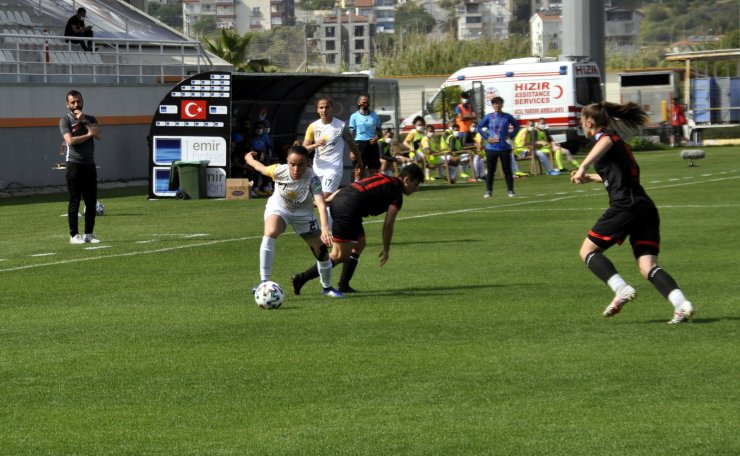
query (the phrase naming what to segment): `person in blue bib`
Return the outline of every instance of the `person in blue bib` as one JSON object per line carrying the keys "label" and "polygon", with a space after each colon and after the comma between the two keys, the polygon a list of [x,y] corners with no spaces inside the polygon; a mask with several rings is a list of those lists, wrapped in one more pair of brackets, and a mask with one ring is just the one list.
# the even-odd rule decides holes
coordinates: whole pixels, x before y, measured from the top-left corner
{"label": "person in blue bib", "polygon": [[486,191],[483,198],[490,198],[492,194],[493,182],[497,164],[497,160],[500,160],[508,191],[510,197],[515,196],[511,164],[512,154],[511,139],[515,137],[520,128],[518,121],[510,114],[502,111],[504,102],[503,97],[492,97],[493,112],[485,115],[477,127],[477,131],[481,136],[485,145],[485,149],[487,168],[487,174],[485,180]]}

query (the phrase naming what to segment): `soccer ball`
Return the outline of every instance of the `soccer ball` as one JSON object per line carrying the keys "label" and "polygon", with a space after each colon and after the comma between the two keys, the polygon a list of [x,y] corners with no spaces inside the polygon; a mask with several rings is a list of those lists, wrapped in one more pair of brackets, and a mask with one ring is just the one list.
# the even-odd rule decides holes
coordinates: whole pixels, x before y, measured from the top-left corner
{"label": "soccer ball", "polygon": [[[103,216],[105,212],[105,208],[102,202],[98,201],[97,200],[95,207],[95,212],[97,216]],[[85,214],[87,209],[86,205],[83,210],[83,214]]]}
{"label": "soccer ball", "polygon": [[285,297],[285,293],[279,284],[271,281],[265,281],[254,289],[254,296],[256,304],[261,308],[266,309],[275,309],[281,306]]}

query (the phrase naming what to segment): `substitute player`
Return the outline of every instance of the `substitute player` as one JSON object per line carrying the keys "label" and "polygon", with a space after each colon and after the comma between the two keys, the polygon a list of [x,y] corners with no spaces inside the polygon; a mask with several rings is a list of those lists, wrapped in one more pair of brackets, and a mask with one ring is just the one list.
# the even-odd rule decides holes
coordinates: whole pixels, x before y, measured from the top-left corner
{"label": "substitute player", "polygon": [[[586,136],[596,140],[595,145],[571,177],[573,183],[603,182],[609,196],[609,207],[589,232],[580,249],[580,255],[589,269],[615,291],[615,297],[602,314],[607,318],[619,313],[624,305],[636,298],[636,290],[625,282],[612,263],[603,252],[615,244],[621,244],[628,236],[640,272],[674,306],[674,317],[667,323],[674,324],[685,322],[693,316],[694,309],[674,280],[668,273],[657,265],[660,239],[658,210],[641,185],[639,168],[629,146],[613,131],[607,130],[608,125],[617,126],[621,124],[631,129],[643,126],[648,118],[644,110],[634,103],[622,105],[605,102],[585,106],[582,110],[581,123]],[[597,174],[587,174],[586,171],[593,164]]]}
{"label": "substitute player", "polygon": [[[309,167],[308,151],[303,146],[291,146],[287,152],[287,164],[277,164],[266,166],[257,160],[257,152],[251,151],[244,156],[247,164],[263,175],[275,181],[276,189],[267,202],[264,214],[264,232],[260,249],[260,278],[262,282],[269,280],[274,260],[274,249],[276,240],[285,230],[288,224],[292,225],[294,231],[304,239],[317,259],[316,266],[326,296],[337,297],[341,295],[331,288],[331,273],[332,264],[329,258],[328,248],[331,244],[331,232],[329,227],[327,209],[319,179]],[[315,218],[313,206],[314,201],[318,209],[320,224]]]}
{"label": "substitute player", "polygon": [[359,168],[363,167],[361,157],[353,138],[345,123],[333,116],[333,101],[328,97],[322,97],[317,100],[316,105],[317,112],[320,118],[308,126],[303,143],[304,147],[310,151],[315,150],[313,162],[313,170],[320,179],[325,198],[337,190],[342,179],[344,148],[346,143],[350,148],[350,158]]}
{"label": "substitute player", "polygon": [[[386,214],[383,226],[383,248],[379,255],[381,267],[387,262],[396,218],[403,205],[403,195],[410,195],[417,191],[424,177],[422,170],[416,164],[408,164],[401,169],[398,177],[377,174],[353,183],[339,191],[331,199],[330,204],[333,221],[333,245],[330,257],[332,265],[344,263],[338,289],[342,293],[354,292],[350,284],[360,256],[366,245],[365,233],[362,222],[364,217]],[[291,276],[294,294],[298,295],[306,282],[319,276],[319,269],[315,265],[302,273]]]}

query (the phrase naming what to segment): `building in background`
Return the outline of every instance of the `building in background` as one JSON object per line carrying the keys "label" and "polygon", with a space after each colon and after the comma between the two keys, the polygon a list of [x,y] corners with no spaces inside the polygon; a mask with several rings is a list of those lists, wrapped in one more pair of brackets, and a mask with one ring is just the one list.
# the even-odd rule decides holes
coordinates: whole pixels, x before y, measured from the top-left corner
{"label": "building in background", "polygon": [[251,31],[262,31],[281,26],[290,26],[295,25],[295,0],[182,0],[183,10],[183,30],[186,35],[192,36],[192,25],[205,17],[213,16],[217,29],[233,29],[241,35]]}
{"label": "building in background", "polygon": [[533,14],[540,11],[562,11],[563,4],[563,0],[531,0],[531,10]]}
{"label": "building in background", "polygon": [[530,21],[531,55],[540,57],[547,56],[550,51],[560,52],[562,45],[562,10],[540,10],[531,16]]}
{"label": "building in background", "polygon": [[395,32],[395,8],[396,0],[374,0],[374,12],[375,16],[377,33],[389,33],[391,34]]}
{"label": "building in background", "polygon": [[321,17],[313,41],[317,47],[322,66],[331,69],[339,69],[343,67],[349,70],[356,70],[369,65],[373,57],[373,44],[376,34],[374,18],[356,14],[356,7],[352,5],[347,5],[351,7],[345,10],[339,9],[334,14]]}
{"label": "building in background", "polygon": [[[606,6],[605,11],[605,46],[611,53],[631,53],[637,51],[637,41],[640,29],[640,25],[643,15],[634,10]],[[560,7],[551,9],[542,9],[533,14],[530,19],[530,35],[532,56],[547,56],[549,51],[556,54],[562,51],[563,26],[562,21],[562,9]],[[538,3],[546,3],[543,0]]]}
{"label": "building in background", "polygon": [[456,5],[457,40],[473,40],[485,37],[496,40],[504,40],[509,38],[509,25],[512,15],[512,2],[504,0],[493,0],[489,1],[473,0],[464,0]]}

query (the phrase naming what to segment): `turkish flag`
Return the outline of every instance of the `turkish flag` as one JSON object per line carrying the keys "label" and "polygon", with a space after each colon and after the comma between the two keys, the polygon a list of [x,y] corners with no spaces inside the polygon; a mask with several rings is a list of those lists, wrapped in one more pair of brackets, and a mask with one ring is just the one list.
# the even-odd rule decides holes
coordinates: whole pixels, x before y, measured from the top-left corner
{"label": "turkish flag", "polygon": [[207,117],[207,104],[206,100],[181,100],[181,119],[192,120],[205,120]]}

